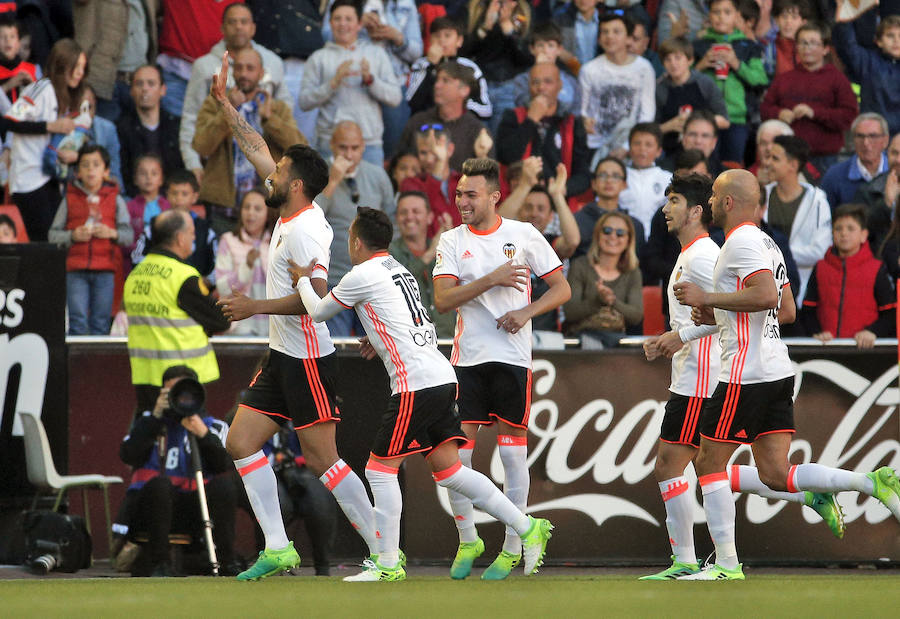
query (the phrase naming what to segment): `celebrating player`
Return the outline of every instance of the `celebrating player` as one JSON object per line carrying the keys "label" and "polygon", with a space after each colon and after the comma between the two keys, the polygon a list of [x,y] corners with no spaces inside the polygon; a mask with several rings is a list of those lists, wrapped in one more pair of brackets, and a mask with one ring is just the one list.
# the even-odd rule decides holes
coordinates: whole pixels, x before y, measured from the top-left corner
{"label": "celebrating player", "polygon": [[796,312],[783,257],[776,244],[754,224],[760,188],[754,175],[744,170],[728,170],[716,179],[710,200],[713,222],[725,229],[726,238],[714,270],[712,293],[693,282],[678,282],[673,286],[675,298],[682,304],[691,306],[694,323],[717,324],[722,351],[719,383],[703,408],[699,424],[702,443],[694,463],[701,487],[708,527],[715,546],[716,561],[699,572],[679,577],[690,580],[744,580],[734,541],[735,505],[725,466],[738,444],[751,444],[761,482],[774,491],[805,491],[830,493],[852,489],[878,498],[900,521],[900,484],[894,471],[886,466],[866,475],[813,463],[790,466],[788,459],[793,424],[793,395],[794,373],[785,343],[780,338],[779,322],[792,322]]}
{"label": "celebrating player", "polygon": [[334,495],[341,508],[374,554],[376,537],[373,510],[362,481],[338,455],[335,443],[335,423],[340,417],[335,401],[336,353],[326,325],[312,322],[292,287],[288,269],[290,259],[304,265],[314,259],[317,263],[313,287],[324,296],[332,233],[321,209],[312,201],[328,183],[328,164],[311,148],[299,145],[289,147],[280,161],[275,163],[262,137],[243,119],[228,100],[224,87],[229,65],[225,52],[219,76],[213,76],[211,91],[221,106],[236,142],[270,188],[266,206],[279,209],[280,217],[272,234],[266,280],[267,300],[255,300],[237,293],[219,300],[225,312],[233,321],[259,314],[270,314],[268,356],[261,370],[253,378],[234,419],[226,445],[245,486],[253,511],[265,536],[266,545],[255,564],[237,576],[239,580],[257,580],[299,565],[300,557],[287,538],[279,506],[276,477],[261,447],[278,431],[284,419],[293,421],[307,465]]}
{"label": "celebrating player", "polygon": [[[501,218],[495,210],[500,197],[498,163],[489,159],[466,159],[456,190],[456,203],[464,224],[441,235],[433,271],[435,306],[441,312],[459,309],[450,363],[454,364],[459,385],[458,405],[467,441],[459,449],[460,460],[469,468],[479,427],[499,421],[498,443],[505,474],[504,493],[523,512],[528,497],[527,435],[531,390],[531,317],[553,310],[570,298],[570,289],[555,251],[530,223]],[[474,560],[484,552],[484,542],[478,537],[473,518],[472,501],[451,489],[449,496],[461,542],[451,569],[451,577],[458,579],[468,577]],[[521,559],[521,538],[517,531],[508,526],[502,551],[481,578],[493,580],[504,579]],[[529,270],[539,275],[550,287],[538,300],[530,300]]]}
{"label": "celebrating player", "polygon": [[455,404],[457,382],[452,366],[438,350],[436,333],[427,310],[423,307],[417,283],[413,275],[386,251],[393,237],[393,228],[387,214],[361,206],[349,232],[349,253],[354,266],[328,295],[320,299],[309,279],[318,265],[315,260],[304,266],[292,265],[290,273],[310,317],[317,322],[325,321],[344,309],[355,308],[367,334],[361,341],[361,351],[366,358],[380,356],[390,376],[392,392],[387,411],[378,430],[366,469],[366,475],[375,499],[375,515],[380,545],[377,556],[366,559],[362,573],[343,579],[350,582],[403,580],[406,576],[399,552],[400,525],[402,498],[397,476],[399,467],[408,455],[424,453],[436,483],[462,495],[516,531],[524,548],[526,575],[534,574],[541,562],[552,526],[548,520],[531,518],[523,513],[485,476],[461,464],[456,442],[465,442]]}

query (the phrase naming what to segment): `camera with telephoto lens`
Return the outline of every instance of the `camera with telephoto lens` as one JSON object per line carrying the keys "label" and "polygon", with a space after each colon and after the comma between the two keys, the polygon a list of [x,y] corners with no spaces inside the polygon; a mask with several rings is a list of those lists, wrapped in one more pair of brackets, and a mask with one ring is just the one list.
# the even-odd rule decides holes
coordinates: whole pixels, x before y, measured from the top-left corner
{"label": "camera with telephoto lens", "polygon": [[186,377],[177,381],[168,392],[169,407],[164,412],[165,416],[175,422],[202,412],[205,401],[205,390],[202,384],[193,378]]}
{"label": "camera with telephoto lens", "polygon": [[62,565],[62,550],[60,544],[45,540],[37,540],[33,543],[32,550],[32,555],[28,561],[28,565],[35,573],[42,574],[47,574]]}

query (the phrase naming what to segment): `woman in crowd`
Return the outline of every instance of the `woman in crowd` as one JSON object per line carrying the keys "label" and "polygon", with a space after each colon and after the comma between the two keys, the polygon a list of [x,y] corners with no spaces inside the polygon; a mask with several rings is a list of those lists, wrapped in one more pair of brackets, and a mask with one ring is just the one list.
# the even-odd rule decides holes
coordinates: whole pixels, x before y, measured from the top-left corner
{"label": "woman in crowd", "polygon": [[635,249],[635,231],[630,218],[621,212],[606,212],[599,218],[593,232],[591,245],[587,254],[576,259],[571,263],[568,278],[572,291],[571,299],[564,306],[567,335],[577,335],[581,337],[583,348],[614,347],[624,335],[626,327],[640,323],[643,317],[642,281]]}

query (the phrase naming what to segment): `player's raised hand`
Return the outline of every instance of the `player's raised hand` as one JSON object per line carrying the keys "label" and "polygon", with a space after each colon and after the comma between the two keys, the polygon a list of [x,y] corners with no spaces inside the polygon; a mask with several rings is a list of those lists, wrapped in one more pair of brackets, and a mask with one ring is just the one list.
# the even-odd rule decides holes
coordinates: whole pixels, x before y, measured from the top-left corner
{"label": "player's raised hand", "polygon": [[510,260],[496,269],[490,274],[492,286],[497,286],[512,287],[520,291],[524,291],[529,277],[528,269],[525,265],[515,264]]}
{"label": "player's raised hand", "polygon": [[290,259],[288,259],[289,266],[288,271],[292,281],[292,285],[295,289],[301,277],[310,277],[318,259],[313,258],[308,265],[302,266],[296,264]]}
{"label": "player's raised hand", "polygon": [[231,295],[220,298],[217,304],[222,308],[223,314],[233,322],[245,319],[253,316],[257,313],[254,308],[255,301],[239,292],[233,292]]}
{"label": "player's raised hand", "polygon": [[228,101],[226,87],[229,68],[228,56],[228,52],[224,51],[222,58],[222,63],[218,74],[213,74],[211,83],[210,92],[213,96],[221,105]]}
{"label": "player's raised hand", "polygon": [[522,309],[508,312],[499,318],[497,320],[497,329],[502,329],[512,334],[516,333],[530,320],[530,316],[524,308]]}
{"label": "player's raised hand", "polygon": [[358,339],[360,346],[359,350],[360,354],[364,359],[369,360],[374,359],[377,355],[376,351],[370,342],[368,336],[365,336]]}
{"label": "player's raised hand", "polygon": [[688,305],[694,307],[701,307],[707,305],[707,293],[699,286],[692,282],[679,282],[674,285],[673,288],[676,299],[683,305]]}

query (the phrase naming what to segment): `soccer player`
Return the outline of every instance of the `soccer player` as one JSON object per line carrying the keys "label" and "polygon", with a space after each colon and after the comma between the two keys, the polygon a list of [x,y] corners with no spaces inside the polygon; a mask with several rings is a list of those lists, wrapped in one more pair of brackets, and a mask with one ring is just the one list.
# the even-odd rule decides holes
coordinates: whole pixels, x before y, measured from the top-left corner
{"label": "soccer player", "polygon": [[753,223],[759,199],[759,187],[756,178],[746,170],[728,170],[715,179],[710,200],[713,222],[722,227],[727,235],[713,274],[713,293],[692,282],[678,282],[673,286],[675,298],[682,304],[691,306],[694,323],[717,324],[722,351],[719,383],[704,406],[699,423],[702,444],[694,462],[702,492],[707,525],[715,546],[716,561],[699,572],[679,577],[691,580],[744,580],[744,575],[737,555],[734,532],[735,506],[726,468],[728,460],[739,444],[751,444],[761,483],[774,491],[804,491],[828,493],[855,490],[878,498],[900,521],[900,483],[890,466],[865,474],[809,463],[790,466],[788,456],[793,430],[793,395],[794,373],[786,346],[780,338],[779,322],[793,322],[796,310],[782,255],[776,244]]}
{"label": "soccer player", "polygon": [[[673,289],[677,282],[693,282],[706,291],[712,291],[714,266],[719,255],[719,246],[709,238],[708,226],[712,218],[709,202],[712,181],[705,175],[691,173],[684,175],[676,174],[666,191],[667,201],[663,208],[668,232],[678,238],[682,248],[669,279],[668,291],[671,331],[644,341],[644,349],[648,361],[663,355],[672,359],[670,394],[662,424],[655,470],[666,512],[666,524],[673,553],[672,566],[656,574],[645,576],[640,580],[667,580],[699,571],[694,545],[692,503],[684,471],[696,455],[700,444],[699,420],[705,400],[712,395],[719,372],[720,345],[715,325],[694,325],[690,307],[678,303]],[[733,488],[756,493],[775,499],[783,499],[807,504],[821,514],[838,538],[843,536],[842,513],[832,494],[773,492],[759,482],[755,467],[735,465],[731,468]],[[733,487],[743,481],[744,487]]]}
{"label": "soccer player", "polygon": [[279,429],[284,419],[292,420],[307,464],[333,494],[341,508],[374,554],[376,537],[373,509],[362,481],[339,456],[335,444],[335,422],[340,421],[334,393],[337,364],[335,350],[326,325],[312,322],[292,287],[288,269],[290,259],[302,264],[317,260],[313,286],[320,294],[325,295],[332,231],[321,209],[312,201],[328,183],[328,164],[311,148],[299,145],[289,147],[280,161],[275,163],[262,137],[240,115],[227,99],[224,77],[229,73],[226,51],[219,75],[213,77],[211,92],[222,107],[235,141],[269,187],[267,206],[279,209],[280,216],[272,235],[266,281],[267,299],[255,300],[237,293],[220,300],[224,313],[236,321],[258,314],[269,314],[269,349],[266,361],[253,378],[235,416],[226,445],[244,484],[251,506],[265,536],[266,546],[253,566],[238,575],[238,580],[257,580],[297,566],[301,559],[286,535],[278,500],[276,476],[261,448]]}
{"label": "soccer player", "polygon": [[[499,422],[498,443],[505,474],[504,493],[522,512],[526,508],[530,477],[527,465],[527,433],[531,394],[531,318],[557,308],[570,298],[570,289],[555,251],[530,223],[500,218],[496,208],[500,198],[498,163],[489,159],[469,159],[464,162],[456,190],[456,204],[464,224],[441,234],[433,270],[435,306],[441,312],[459,309],[450,362],[455,366],[459,387],[458,405],[467,441],[459,449],[461,461],[469,468],[479,427]],[[451,569],[451,578],[460,579],[469,576],[474,560],[484,552],[484,542],[478,537],[473,518],[472,501],[451,489],[449,496],[461,542]],[[507,527],[503,549],[481,578],[491,580],[504,579],[521,559],[521,538],[514,529]],[[529,270],[542,278],[550,287],[539,299],[530,300]]]}
{"label": "soccer player", "polygon": [[344,309],[354,308],[367,334],[361,341],[361,351],[366,358],[380,357],[391,378],[392,395],[376,436],[365,473],[375,498],[375,515],[380,545],[377,556],[366,559],[362,573],[343,579],[350,582],[403,580],[406,576],[399,550],[402,498],[397,471],[404,459],[419,452],[425,456],[437,484],[461,494],[517,532],[524,547],[526,576],[536,572],[541,562],[552,525],[547,520],[531,518],[520,511],[486,476],[460,464],[457,442],[466,442],[456,410],[457,381],[453,368],[437,348],[437,336],[429,314],[422,304],[417,282],[412,274],[387,252],[393,237],[393,227],[385,212],[359,206],[357,216],[350,227],[348,245],[353,267],[327,296],[320,299],[309,279],[317,265],[315,260],[304,266],[292,265],[290,273],[310,317],[317,322],[325,321]]}

